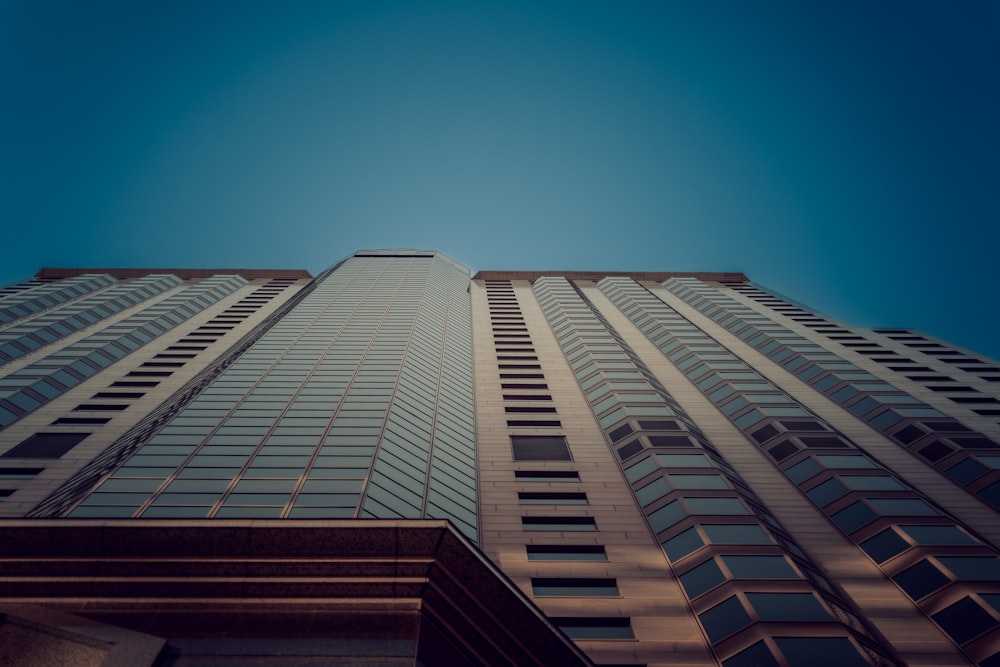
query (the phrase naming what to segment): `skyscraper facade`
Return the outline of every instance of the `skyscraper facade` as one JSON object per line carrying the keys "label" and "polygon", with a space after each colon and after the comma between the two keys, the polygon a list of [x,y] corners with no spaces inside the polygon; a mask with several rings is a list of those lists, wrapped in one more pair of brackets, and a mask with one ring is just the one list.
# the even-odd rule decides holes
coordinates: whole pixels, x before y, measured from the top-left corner
{"label": "skyscraper facade", "polygon": [[1000,665],[1000,364],[918,331],[850,327],[731,273],[481,271],[475,274],[439,252],[395,249],[357,252],[315,278],[302,271],[49,269],[0,291],[0,552],[9,574],[0,573],[0,655],[34,656],[49,651],[158,665],[247,664],[538,664],[778,666]]}

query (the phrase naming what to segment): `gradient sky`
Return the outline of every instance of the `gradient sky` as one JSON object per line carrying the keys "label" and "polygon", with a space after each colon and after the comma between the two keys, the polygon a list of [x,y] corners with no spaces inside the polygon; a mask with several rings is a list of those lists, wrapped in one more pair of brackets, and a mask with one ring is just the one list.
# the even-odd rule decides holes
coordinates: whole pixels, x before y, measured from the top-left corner
{"label": "gradient sky", "polygon": [[742,270],[757,282],[856,325],[916,327],[1000,358],[1000,300],[992,283],[1000,237],[1000,2],[895,0],[616,2],[411,2],[0,0],[0,284],[27,277],[43,266],[88,266],[305,268],[316,273],[359,247],[435,247],[475,269]]}

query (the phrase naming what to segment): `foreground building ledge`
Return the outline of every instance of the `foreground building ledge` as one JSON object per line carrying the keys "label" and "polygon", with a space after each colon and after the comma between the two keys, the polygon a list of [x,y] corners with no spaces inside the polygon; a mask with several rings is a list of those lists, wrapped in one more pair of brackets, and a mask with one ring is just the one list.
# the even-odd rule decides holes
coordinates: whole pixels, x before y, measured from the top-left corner
{"label": "foreground building ledge", "polygon": [[0,610],[5,616],[0,642],[23,642],[26,666],[32,651],[53,651],[58,643],[67,653],[101,666],[115,640],[106,646],[67,635],[72,629],[101,624],[129,646],[167,644],[156,665],[186,665],[197,656],[204,660],[255,656],[254,660],[293,654],[335,665],[379,657],[378,665],[590,665],[590,661],[493,565],[445,520],[305,520],[301,521],[195,520],[15,520],[0,522]]}

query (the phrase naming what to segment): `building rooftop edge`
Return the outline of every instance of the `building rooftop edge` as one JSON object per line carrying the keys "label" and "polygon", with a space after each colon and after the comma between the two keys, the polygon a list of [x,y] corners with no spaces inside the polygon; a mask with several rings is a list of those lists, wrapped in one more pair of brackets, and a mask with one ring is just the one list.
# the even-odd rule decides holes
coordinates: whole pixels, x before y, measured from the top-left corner
{"label": "building rooftop edge", "polygon": [[217,275],[237,274],[247,279],[266,278],[282,278],[309,279],[313,277],[308,271],[300,269],[244,269],[222,268],[76,268],[42,267],[34,277],[42,279],[59,279],[73,277],[86,274],[108,274],[118,279],[123,279],[140,277],[151,274],[173,274],[183,279],[202,278]]}
{"label": "building rooftop edge", "polygon": [[735,282],[749,282],[749,278],[742,272],[700,272],[690,271],[668,272],[644,271],[561,271],[557,270],[535,271],[522,271],[484,270],[478,272],[473,276],[473,280],[525,280],[532,281],[545,276],[560,276],[570,280],[599,280],[606,277],[628,277],[638,280],[662,282],[671,278],[680,277],[691,277],[706,281]]}

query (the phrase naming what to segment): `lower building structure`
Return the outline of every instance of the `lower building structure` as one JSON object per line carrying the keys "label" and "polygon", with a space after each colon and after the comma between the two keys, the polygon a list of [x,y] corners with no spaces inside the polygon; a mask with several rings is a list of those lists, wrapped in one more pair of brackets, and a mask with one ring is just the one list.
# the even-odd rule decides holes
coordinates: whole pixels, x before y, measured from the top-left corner
{"label": "lower building structure", "polygon": [[471,271],[436,251],[392,249],[359,251],[314,278],[302,270],[48,269],[0,291],[0,654],[10,664],[177,665],[239,664],[749,666],[1000,665],[1000,364],[916,330],[859,328],[834,320],[731,272]]}

